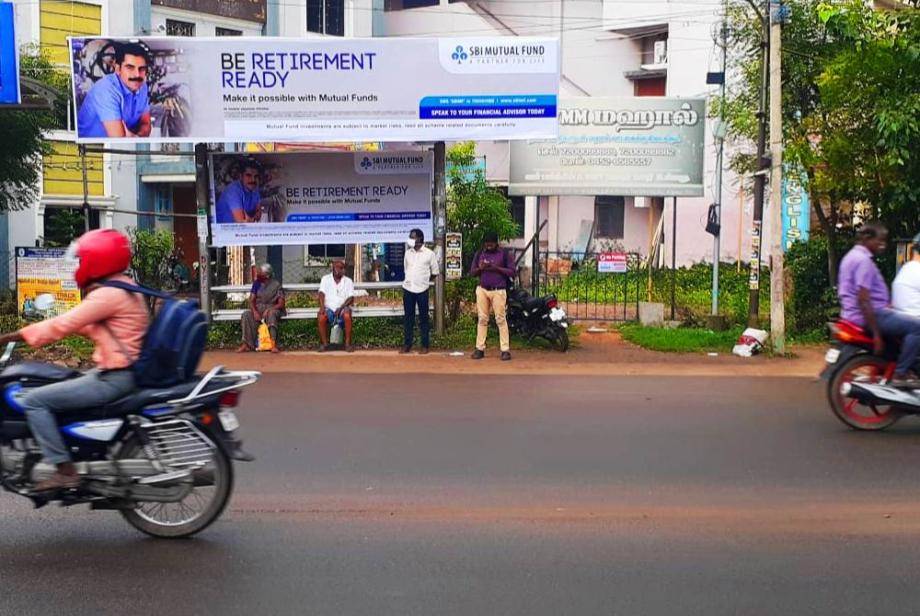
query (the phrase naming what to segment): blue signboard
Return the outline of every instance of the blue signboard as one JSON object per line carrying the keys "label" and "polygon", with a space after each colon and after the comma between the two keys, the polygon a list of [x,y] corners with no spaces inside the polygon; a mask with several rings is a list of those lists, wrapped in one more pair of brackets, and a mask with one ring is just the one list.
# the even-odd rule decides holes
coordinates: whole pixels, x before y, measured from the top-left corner
{"label": "blue signboard", "polygon": [[782,188],[782,244],[785,252],[795,241],[808,241],[810,226],[810,210],[808,193],[806,189],[807,176],[800,167],[784,166]]}
{"label": "blue signboard", "polygon": [[0,2],[0,104],[20,104],[19,72],[17,46],[14,24],[14,8],[12,3],[6,2]]}

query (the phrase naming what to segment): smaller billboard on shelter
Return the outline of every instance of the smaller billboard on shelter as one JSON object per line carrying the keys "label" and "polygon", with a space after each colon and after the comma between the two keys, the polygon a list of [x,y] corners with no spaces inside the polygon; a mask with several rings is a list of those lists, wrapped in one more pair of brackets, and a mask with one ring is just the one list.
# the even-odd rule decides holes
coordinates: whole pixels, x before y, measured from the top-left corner
{"label": "smaller billboard on shelter", "polygon": [[0,105],[9,104],[19,104],[21,100],[19,77],[18,49],[15,31],[14,8],[13,4],[9,2],[0,2]]}
{"label": "smaller billboard on shelter", "polygon": [[419,227],[428,238],[433,235],[431,201],[433,158],[431,151],[345,152],[238,154],[212,154],[212,237],[215,246],[250,245],[280,245],[372,243],[404,242],[412,229]]}

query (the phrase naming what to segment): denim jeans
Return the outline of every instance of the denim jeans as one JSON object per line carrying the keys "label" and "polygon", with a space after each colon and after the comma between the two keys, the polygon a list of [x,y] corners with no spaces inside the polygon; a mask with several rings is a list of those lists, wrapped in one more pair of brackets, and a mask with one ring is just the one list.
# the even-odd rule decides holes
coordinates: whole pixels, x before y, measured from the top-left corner
{"label": "denim jeans", "polygon": [[429,295],[427,290],[421,293],[413,293],[403,289],[404,311],[404,346],[411,348],[414,342],[415,315],[417,306],[419,317],[419,328],[421,336],[421,346],[427,349],[430,345],[430,325],[429,302]]}
{"label": "denim jeans", "polygon": [[77,378],[26,390],[16,400],[23,409],[32,432],[40,446],[45,462],[58,464],[70,461],[70,453],[60,433],[54,413],[94,408],[114,401],[135,389],[134,375],[131,369],[104,371],[94,369]]}
{"label": "denim jeans", "polygon": [[882,335],[901,338],[901,348],[896,367],[896,372],[902,374],[913,368],[920,350],[920,318],[890,309],[883,309],[876,312],[876,320]]}

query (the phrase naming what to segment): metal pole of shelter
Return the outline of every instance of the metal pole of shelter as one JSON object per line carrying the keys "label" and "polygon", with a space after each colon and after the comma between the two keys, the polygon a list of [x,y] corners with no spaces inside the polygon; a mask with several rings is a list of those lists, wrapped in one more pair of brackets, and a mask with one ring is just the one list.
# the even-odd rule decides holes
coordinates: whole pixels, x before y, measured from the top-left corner
{"label": "metal pole of shelter", "polygon": [[677,196],[673,197],[672,210],[672,252],[671,275],[671,321],[675,320],[676,316],[676,231],[677,215],[676,211],[677,201]]}
{"label": "metal pole of shelter", "polygon": [[537,296],[539,292],[540,248],[540,235],[541,231],[540,220],[540,196],[535,197],[535,225],[534,223],[535,235],[531,248],[532,252],[531,285],[531,292],[533,296]]}
{"label": "metal pole of shelter", "polygon": [[82,210],[84,217],[84,232],[88,232],[90,229],[90,207],[88,201],[88,174],[86,156],[86,149],[85,145],[79,145],[78,150],[81,161],[82,179],[82,194],[83,198],[82,203]]}
{"label": "metal pole of shelter", "polygon": [[[720,226],[713,238],[714,244],[712,282],[712,297],[711,314],[716,317],[719,312],[719,290],[720,246],[722,198],[723,167],[724,161],[724,136],[715,136],[719,140],[717,157],[716,178],[715,213],[715,222]],[[727,59],[727,39],[726,34],[727,24],[724,16],[721,30],[722,56],[722,73],[720,113],[719,120],[720,125],[718,133],[724,130]]]}
{"label": "metal pole of shelter", "polygon": [[439,248],[440,270],[435,282],[435,310],[434,319],[435,331],[438,336],[443,335],[445,330],[445,303],[446,247],[446,151],[445,142],[439,140],[434,146],[434,226],[436,246]]}
{"label": "metal pole of shelter", "polygon": [[[199,218],[198,246],[199,250],[199,271],[200,303],[202,310],[210,317],[211,310],[210,299],[210,262],[208,248],[208,232],[207,217],[209,210],[209,192],[208,149],[205,143],[196,143],[195,148],[195,181],[197,209]],[[204,216],[204,225],[202,229],[202,216]]]}

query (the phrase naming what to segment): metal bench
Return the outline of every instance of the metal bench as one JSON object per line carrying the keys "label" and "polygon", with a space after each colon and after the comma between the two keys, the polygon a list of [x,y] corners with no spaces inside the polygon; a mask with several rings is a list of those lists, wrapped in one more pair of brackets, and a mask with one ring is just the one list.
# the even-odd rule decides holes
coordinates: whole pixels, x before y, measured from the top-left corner
{"label": "metal bench", "polygon": [[[404,312],[402,306],[359,306],[352,306],[352,312],[355,317],[402,317]],[[397,282],[365,282],[355,283],[355,291],[369,291],[397,289],[401,289],[403,283]],[[238,308],[236,309],[216,309],[211,311],[211,318],[215,321],[239,321],[245,309]],[[307,308],[288,308],[283,319],[315,319],[319,310],[315,307]],[[235,293],[248,294],[251,288],[247,285],[223,285],[211,287],[211,292]],[[284,290],[288,292],[297,291],[307,291],[318,292],[320,284],[316,283],[293,283],[284,285]]]}

